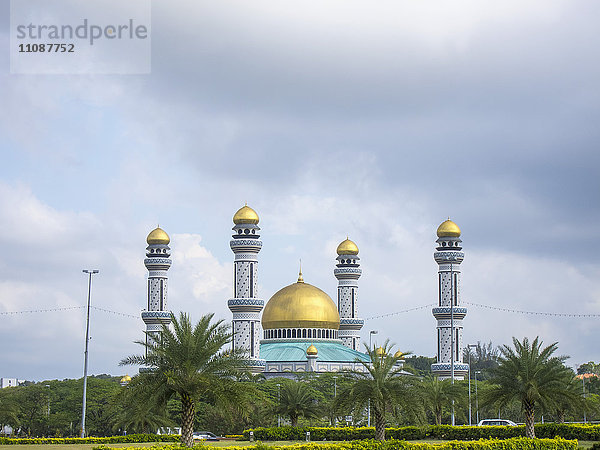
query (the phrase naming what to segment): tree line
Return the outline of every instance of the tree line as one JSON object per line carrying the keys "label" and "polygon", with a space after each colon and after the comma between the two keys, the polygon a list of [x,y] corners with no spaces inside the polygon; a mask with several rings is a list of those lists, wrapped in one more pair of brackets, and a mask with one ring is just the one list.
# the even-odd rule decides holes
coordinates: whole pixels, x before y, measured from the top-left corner
{"label": "tree line", "polygon": [[[334,426],[339,425],[375,425],[378,439],[383,439],[385,426],[394,426],[449,423],[453,403],[457,425],[470,423],[468,381],[439,380],[432,376],[429,368],[434,359],[420,356],[397,356],[392,345],[387,341],[378,349],[367,349],[371,362],[365,366],[365,372],[351,372],[316,374],[297,374],[292,378],[266,378],[261,374],[256,375],[243,371],[242,355],[229,351],[231,336],[229,327],[209,314],[194,325],[184,313],[172,317],[172,327],[164,329],[161,341],[155,344],[143,342],[144,354],[124,358],[122,364],[141,365],[150,369],[136,375],[126,387],[119,384],[120,377],[98,376],[88,378],[86,426],[89,435],[103,436],[136,432],[155,432],[161,426],[183,426],[183,443],[192,444],[192,430],[209,430],[219,434],[238,434],[248,428],[288,425]],[[584,395],[583,384],[564,363],[566,358],[555,355],[557,344],[546,346],[537,338],[531,341],[526,338],[500,347],[480,343],[474,348],[466,348],[465,361],[471,360],[471,420],[499,417],[528,424],[528,434],[533,433],[533,421],[576,421],[600,419],[600,383],[597,377],[586,378]],[[0,425],[9,425],[21,436],[78,436],[81,417],[82,380],[51,380],[24,386],[0,389]]]}

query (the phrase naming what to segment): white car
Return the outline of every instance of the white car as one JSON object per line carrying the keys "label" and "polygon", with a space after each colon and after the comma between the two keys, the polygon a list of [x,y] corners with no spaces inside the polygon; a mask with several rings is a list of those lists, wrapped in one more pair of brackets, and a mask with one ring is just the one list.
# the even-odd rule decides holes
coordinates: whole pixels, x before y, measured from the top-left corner
{"label": "white car", "polygon": [[517,424],[512,421],[505,419],[482,419],[478,424],[478,426],[517,426]]}
{"label": "white car", "polygon": [[210,432],[205,431],[202,431],[198,432],[194,432],[193,435],[193,439],[196,440],[217,441],[220,439],[217,436]]}

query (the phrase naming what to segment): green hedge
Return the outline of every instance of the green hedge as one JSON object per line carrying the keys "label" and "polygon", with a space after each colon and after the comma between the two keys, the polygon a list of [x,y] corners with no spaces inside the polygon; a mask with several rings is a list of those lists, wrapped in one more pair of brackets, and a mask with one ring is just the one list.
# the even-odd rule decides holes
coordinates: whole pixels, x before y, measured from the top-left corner
{"label": "green hedge", "polygon": [[12,438],[0,437],[0,445],[27,444],[98,444],[121,443],[133,443],[156,442],[179,442],[180,438],[178,435],[135,434],[123,436],[99,437],[75,438]]}
{"label": "green hedge", "polygon": [[[332,450],[336,449],[359,450],[390,450],[394,449],[407,450],[577,450],[577,441],[558,438],[554,439],[531,439],[520,437],[503,440],[496,439],[490,440],[466,441],[450,441],[438,444],[420,443],[412,443],[405,441],[391,439],[383,442],[372,440],[365,440],[336,443],[321,443],[313,442],[284,445],[268,446],[260,442],[252,445],[227,447],[228,450],[262,449],[267,448],[275,450],[279,449],[294,450]],[[151,446],[155,450],[185,450],[186,448],[179,445]],[[105,444],[94,448],[94,450],[110,450]],[[140,447],[127,447],[118,450],[140,450]],[[208,448],[215,448],[198,445],[195,447]]]}
{"label": "green hedge", "polygon": [[[504,439],[525,436],[525,427],[521,425],[516,427],[504,426],[467,426],[435,425],[420,427],[411,426],[398,428],[386,428],[386,437],[401,440],[441,439],[447,440]],[[375,431],[373,427],[344,427],[340,428],[326,427],[274,427],[270,428],[258,428],[251,430],[245,430],[243,434],[244,440],[249,440],[249,432],[254,431],[254,439],[264,441],[293,440],[305,440],[306,432],[310,432],[312,441],[345,441],[371,439],[375,438]],[[574,439],[594,441],[600,441],[600,425],[560,424],[549,423],[535,425],[536,438],[548,438],[561,437],[565,439]]]}

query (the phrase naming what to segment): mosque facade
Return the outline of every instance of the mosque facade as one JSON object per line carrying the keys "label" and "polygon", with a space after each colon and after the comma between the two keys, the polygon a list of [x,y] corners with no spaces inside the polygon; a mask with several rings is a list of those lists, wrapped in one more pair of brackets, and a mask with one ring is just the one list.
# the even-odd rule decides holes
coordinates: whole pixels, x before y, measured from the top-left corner
{"label": "mosque facade", "polygon": [[[266,302],[258,294],[258,276],[259,254],[262,248],[258,214],[246,204],[236,212],[233,218],[233,234],[229,245],[234,254],[233,275],[233,297],[226,302],[232,314],[232,348],[243,356],[249,370],[269,377],[289,376],[293,373],[311,372],[318,373],[352,370],[364,371],[370,360],[368,355],[360,351],[360,332],[365,322],[358,314],[359,290],[358,281],[362,273],[357,245],[347,238],[338,245],[333,274],[338,281],[336,303],[322,290],[304,281],[301,270],[296,282],[282,288]],[[466,308],[460,307],[460,264],[463,259],[459,227],[448,218],[437,230],[438,240],[434,258],[438,264],[438,305],[432,312],[437,321],[437,363],[432,365],[432,372],[442,378],[449,378],[453,368],[455,379],[463,379],[469,368],[462,361],[462,320],[466,314]],[[148,309],[142,312],[148,341],[157,340],[163,325],[170,324],[170,315],[167,306],[167,272],[171,265],[169,244],[170,240],[166,232],[159,227],[148,234],[145,264],[148,269]],[[395,355],[402,366],[402,354],[399,350]],[[381,347],[377,354],[382,355]]]}
{"label": "mosque facade", "polygon": [[359,361],[369,362],[368,356],[360,351],[360,331],[365,322],[358,317],[358,279],[361,274],[357,245],[347,238],[337,248],[337,257],[334,274],[338,280],[338,300],[337,305],[324,291],[304,281],[301,271],[296,282],[284,287],[274,294],[266,304],[257,294],[258,255],[262,247],[258,214],[246,204],[235,213],[233,231],[230,247],[234,254],[234,297],[228,300],[228,306],[232,313],[233,349],[243,354],[249,368],[256,372],[262,372],[267,376],[284,376],[289,373],[310,372],[336,372],[346,369],[363,370],[364,366]]}

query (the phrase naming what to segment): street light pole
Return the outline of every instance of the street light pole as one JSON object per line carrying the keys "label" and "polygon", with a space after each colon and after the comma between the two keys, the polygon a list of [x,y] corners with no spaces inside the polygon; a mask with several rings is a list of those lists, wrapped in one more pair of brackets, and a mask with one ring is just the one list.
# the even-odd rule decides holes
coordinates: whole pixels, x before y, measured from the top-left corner
{"label": "street light pole", "polygon": [[[371,330],[369,333],[369,351],[373,350],[372,349],[372,335],[377,334],[378,332],[378,330]],[[368,405],[367,409],[368,413],[368,425],[370,428],[371,424],[371,416],[370,397],[368,400]]]}
{"label": "street light pole", "polygon": [[475,374],[475,382],[476,400],[476,420],[478,425],[479,423],[479,417],[478,402],[477,383],[477,374],[479,374],[482,372],[480,371],[476,371]]}
{"label": "street light pole", "polygon": [[82,408],[81,431],[81,438],[85,438],[85,427],[86,405],[87,378],[88,362],[89,327],[91,295],[92,275],[100,272],[97,270],[83,270],[83,273],[87,273],[89,275],[88,292],[87,310],[86,331],[85,346],[84,359],[84,373],[83,396]]}
{"label": "street light pole", "polygon": [[[585,402],[585,373],[582,373],[583,391],[583,396]],[[584,423],[587,423],[586,413],[585,406],[584,404],[583,414],[584,412]]]}
{"label": "street light pole", "polygon": [[[278,391],[278,404],[279,408],[281,406],[280,397],[280,388],[281,384],[277,383]],[[281,423],[281,416],[279,412],[278,414],[278,427],[280,427]]]}
{"label": "street light pole", "polygon": [[469,367],[468,371],[469,381],[468,379],[468,384],[469,412],[469,426],[473,425],[472,424],[472,418],[471,397],[471,379],[470,375],[471,371],[471,365],[470,361],[471,355],[471,348],[477,348],[477,345],[473,344],[470,344],[467,346],[468,350],[468,363]]}
{"label": "street light pole", "polygon": [[49,424],[50,406],[50,385],[47,384],[44,386],[48,388],[47,395],[47,436],[49,436]]}
{"label": "street light pole", "polygon": [[378,334],[378,330],[371,330],[369,333],[369,350],[371,350],[372,346],[372,335],[377,334]]}
{"label": "street light pole", "polygon": [[[334,403],[337,397],[337,376],[333,376],[334,382]],[[334,414],[336,414],[334,418],[334,425],[337,426],[337,415],[335,411],[334,410]]]}

